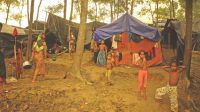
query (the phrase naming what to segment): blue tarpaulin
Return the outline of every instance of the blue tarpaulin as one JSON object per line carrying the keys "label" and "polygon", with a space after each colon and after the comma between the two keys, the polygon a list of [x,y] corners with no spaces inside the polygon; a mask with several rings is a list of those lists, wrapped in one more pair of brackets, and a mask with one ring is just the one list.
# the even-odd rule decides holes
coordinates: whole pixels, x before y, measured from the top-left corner
{"label": "blue tarpaulin", "polygon": [[105,25],[95,30],[93,37],[95,41],[99,41],[107,39],[112,37],[112,35],[118,34],[124,32],[131,32],[142,36],[148,39],[155,41],[161,38],[160,34],[156,28],[149,26],[146,24],[142,22],[134,17],[131,16],[127,13],[121,16],[121,17],[110,24]]}

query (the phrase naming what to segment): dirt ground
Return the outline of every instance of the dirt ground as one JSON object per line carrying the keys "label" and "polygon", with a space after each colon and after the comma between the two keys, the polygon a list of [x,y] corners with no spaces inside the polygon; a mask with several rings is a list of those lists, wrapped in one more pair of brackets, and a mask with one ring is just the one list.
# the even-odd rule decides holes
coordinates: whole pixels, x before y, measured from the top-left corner
{"label": "dirt ground", "polygon": [[[105,72],[105,67],[99,67],[95,65],[91,62],[91,53],[85,52],[83,58],[83,65],[82,75],[93,83],[91,85],[85,84],[70,76],[63,80],[65,74],[68,70],[72,63],[67,53],[62,55],[58,56],[56,61],[53,61],[50,59],[47,60],[47,65],[48,75],[46,75],[46,79],[33,84],[31,81],[33,73],[33,69],[25,70],[22,78],[14,83],[9,83],[4,86],[5,94],[0,97],[0,112],[170,112],[169,101],[168,96],[164,97],[162,104],[157,103],[154,99],[155,92],[156,88],[166,85],[168,80],[168,74],[164,71],[157,67],[152,67],[149,69],[148,84],[147,91],[148,97],[146,101],[142,98],[137,98],[137,69],[132,67],[120,66],[113,69],[112,81],[113,85],[107,84],[104,76]],[[12,72],[8,65],[8,76]]]}

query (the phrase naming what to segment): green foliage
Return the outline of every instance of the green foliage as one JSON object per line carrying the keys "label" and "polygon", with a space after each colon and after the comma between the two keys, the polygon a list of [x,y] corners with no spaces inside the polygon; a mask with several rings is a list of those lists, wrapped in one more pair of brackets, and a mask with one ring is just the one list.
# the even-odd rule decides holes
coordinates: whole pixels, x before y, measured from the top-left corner
{"label": "green foliage", "polygon": [[56,4],[46,7],[47,8],[45,9],[51,13],[56,14],[54,13],[58,13],[62,11],[63,11],[64,5],[61,3],[57,3],[59,4]]}
{"label": "green foliage", "polygon": [[[196,19],[200,18],[200,7],[199,9],[200,5],[200,0],[193,0],[193,18]],[[179,3],[181,7],[180,6],[181,10],[180,8],[181,12],[179,12],[179,15],[182,15],[177,17],[182,18],[180,17],[185,18],[185,10],[184,12],[185,6],[185,0],[178,0]]]}
{"label": "green foliage", "polygon": [[14,14],[12,14],[11,17],[10,15],[11,19],[18,21],[19,21],[24,17],[22,13],[16,13]]}
{"label": "green foliage", "polygon": [[[162,22],[167,20],[165,19],[168,19],[172,17],[172,14],[170,17],[170,12],[173,13],[173,9],[174,9],[175,17],[176,17],[178,13],[180,17],[182,15],[177,12],[181,10],[179,9],[178,8],[178,2],[175,0],[173,0],[173,7],[172,4],[169,2],[172,0],[136,0],[136,3],[142,5],[142,9],[141,10],[138,14],[141,16],[147,15],[151,15],[152,17],[151,16],[152,21],[155,21],[155,17],[159,16],[158,17],[158,22]],[[157,3],[158,5],[158,12],[156,9]]]}
{"label": "green foliage", "polygon": [[20,4],[21,3],[17,0],[4,0],[0,1],[2,2],[8,6],[10,5],[19,6]]}

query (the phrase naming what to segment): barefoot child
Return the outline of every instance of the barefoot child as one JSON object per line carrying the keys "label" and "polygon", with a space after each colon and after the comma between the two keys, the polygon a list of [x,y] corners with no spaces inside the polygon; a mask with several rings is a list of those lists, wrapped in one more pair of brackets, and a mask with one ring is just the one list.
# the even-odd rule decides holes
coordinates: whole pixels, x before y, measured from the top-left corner
{"label": "barefoot child", "polygon": [[112,54],[109,53],[107,57],[107,64],[106,69],[107,67],[106,73],[107,74],[105,74],[108,82],[112,81],[111,80],[112,69],[114,65],[114,64],[112,60]]}
{"label": "barefoot child", "polygon": [[[170,65],[172,66],[163,66],[162,68],[169,73],[169,81],[167,85],[163,87],[159,88],[156,90],[155,99],[160,100],[161,100],[163,95],[168,94],[170,99],[171,111],[174,112],[178,112],[178,108],[177,93],[177,86],[179,79],[179,74],[185,67],[186,66],[181,66],[177,67],[175,62],[174,62]],[[171,69],[166,69],[169,68]]]}
{"label": "barefoot child", "polygon": [[145,101],[147,98],[146,92],[147,82],[148,71],[147,70],[147,62],[143,51],[141,51],[140,54],[140,58],[137,63],[137,64],[139,67],[140,68],[138,74],[138,96],[141,97],[141,94],[143,90],[144,96]]}

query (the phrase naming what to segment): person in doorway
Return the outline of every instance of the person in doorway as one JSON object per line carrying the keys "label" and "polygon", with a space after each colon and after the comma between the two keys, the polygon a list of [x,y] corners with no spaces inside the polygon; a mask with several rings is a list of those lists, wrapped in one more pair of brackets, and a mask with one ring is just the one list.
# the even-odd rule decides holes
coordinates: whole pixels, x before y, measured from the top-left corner
{"label": "person in doorway", "polygon": [[31,62],[34,58],[36,65],[36,66],[32,82],[35,82],[38,75],[42,75],[43,78],[43,80],[46,74],[45,65],[45,59],[47,55],[47,47],[45,42],[44,37],[43,35],[39,35],[36,41],[36,42],[33,43],[32,52]]}
{"label": "person in doorway", "polygon": [[69,42],[69,51],[70,56],[71,58],[72,54],[75,50],[75,38],[73,32],[70,33]]}
{"label": "person in doorway", "polygon": [[141,97],[142,95],[142,90],[144,94],[144,98],[146,101],[147,97],[146,89],[147,87],[147,82],[148,72],[147,61],[144,54],[144,51],[142,51],[139,53],[140,57],[140,58],[137,62],[138,67],[139,65],[138,80],[138,97]]}
{"label": "person in doorway", "polygon": [[167,85],[163,87],[159,88],[156,90],[155,99],[160,101],[161,100],[163,95],[168,94],[170,99],[170,105],[171,105],[170,107],[172,112],[178,112],[178,107],[177,92],[177,86],[179,79],[179,73],[184,70],[185,66],[181,66],[177,67],[176,62],[172,62],[171,65],[172,66],[163,66],[162,68],[169,73],[169,81]]}
{"label": "person in doorway", "polygon": [[107,48],[104,42],[104,40],[102,40],[100,45],[99,46],[99,52],[97,58],[97,64],[100,65],[105,65],[106,64],[106,60]]}

